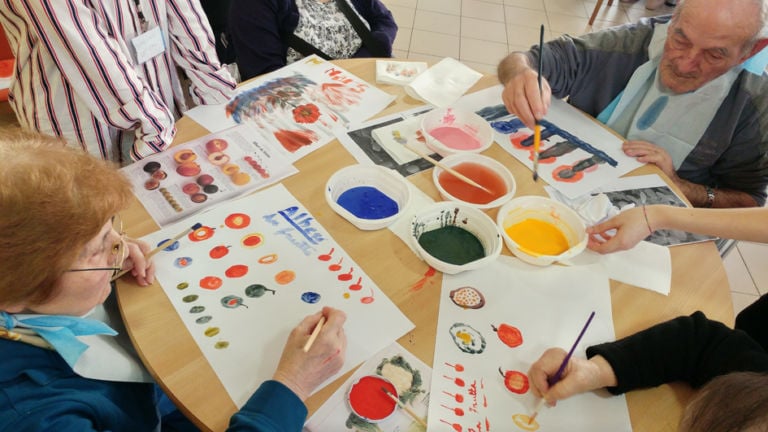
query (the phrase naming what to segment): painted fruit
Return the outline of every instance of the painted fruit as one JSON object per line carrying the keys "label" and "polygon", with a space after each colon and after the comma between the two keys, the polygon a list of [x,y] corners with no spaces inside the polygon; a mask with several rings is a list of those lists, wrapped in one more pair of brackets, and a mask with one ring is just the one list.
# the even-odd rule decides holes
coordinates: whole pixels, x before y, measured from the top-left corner
{"label": "painted fruit", "polygon": [[240,170],[239,166],[235,164],[230,163],[225,165],[221,168],[221,169],[223,173],[229,176],[231,176],[238,172]]}
{"label": "painted fruit", "polygon": [[235,172],[231,177],[232,182],[236,185],[244,185],[250,182],[251,178],[247,173],[241,172]]}
{"label": "painted fruit", "polygon": [[206,186],[211,184],[214,182],[214,178],[211,175],[207,174],[201,174],[196,180],[197,184],[201,186]]}
{"label": "painted fruit", "polygon": [[193,177],[198,175],[201,171],[200,167],[197,163],[192,162],[186,163],[179,165],[176,169],[177,173],[182,176],[189,177]]}
{"label": "painted fruit", "polygon": [[485,303],[484,297],[481,292],[474,288],[473,287],[465,286],[452,291],[449,294],[452,301],[458,306],[467,309],[478,309],[483,307]]}
{"label": "painted fruit", "polygon": [[221,278],[213,276],[206,276],[200,280],[199,284],[201,288],[211,290],[215,290],[221,287],[223,282]]}
{"label": "painted fruit", "polygon": [[498,328],[491,324],[492,329],[497,333],[497,335],[502,342],[508,346],[513,348],[519,346],[523,343],[523,338],[521,332],[516,327],[503,323]]}
{"label": "painted fruit", "polygon": [[207,194],[212,194],[218,192],[219,189],[218,186],[217,186],[213,184],[210,184],[203,187],[203,191]]}
{"label": "painted fruit", "polygon": [[242,213],[232,213],[226,217],[224,222],[227,227],[234,229],[240,229],[246,227],[250,224],[251,219],[249,215]]}
{"label": "painted fruit", "polygon": [[506,388],[511,392],[518,394],[523,394],[527,392],[529,388],[529,381],[527,376],[521,372],[513,370],[503,371],[500,367],[498,370],[504,379],[504,383]]}
{"label": "painted fruit", "polygon": [[223,152],[228,146],[228,142],[223,139],[219,138],[215,138],[208,141],[205,145],[207,153]]}
{"label": "painted fruit", "polygon": [[214,165],[220,166],[225,164],[229,162],[230,158],[229,156],[219,151],[211,153],[208,156],[208,160]]}
{"label": "painted fruit", "polygon": [[164,170],[160,169],[158,169],[151,174],[151,177],[157,180],[162,180],[166,178],[167,178],[167,174]]}
{"label": "painted fruit", "polygon": [[154,161],[150,161],[143,166],[143,170],[148,173],[151,174],[161,168],[161,164],[158,162]]}
{"label": "painted fruit", "polygon": [[259,246],[263,242],[263,238],[262,234],[258,233],[255,233],[244,236],[240,243],[245,247],[252,248]]}
{"label": "painted fruit", "polygon": [[213,259],[219,259],[225,256],[229,253],[229,246],[221,245],[220,245],[213,247],[209,252],[209,256]]}
{"label": "painted fruit", "polygon": [[182,187],[182,191],[187,194],[190,195],[197,193],[200,191],[200,187],[198,184],[194,183],[187,183]]}
{"label": "painted fruit", "polygon": [[238,278],[243,276],[248,273],[248,266],[244,265],[234,265],[225,270],[225,275],[230,278]]}
{"label": "painted fruit", "polygon": [[144,184],[145,189],[149,190],[153,190],[157,189],[160,185],[159,181],[155,179],[148,179]]}
{"label": "painted fruit", "polygon": [[188,237],[191,241],[200,241],[208,239],[212,237],[214,233],[214,229],[210,227],[206,226],[202,226],[189,234]]}
{"label": "painted fruit", "polygon": [[202,203],[206,201],[208,196],[203,193],[195,193],[190,196],[191,201],[195,203]]}
{"label": "painted fruit", "polygon": [[197,157],[197,156],[192,150],[188,149],[182,149],[174,154],[174,159],[178,164],[190,163],[194,161]]}
{"label": "painted fruit", "polygon": [[276,291],[268,288],[263,285],[259,284],[252,284],[245,288],[245,294],[249,297],[255,298],[263,296],[266,292],[270,292],[274,295]]}

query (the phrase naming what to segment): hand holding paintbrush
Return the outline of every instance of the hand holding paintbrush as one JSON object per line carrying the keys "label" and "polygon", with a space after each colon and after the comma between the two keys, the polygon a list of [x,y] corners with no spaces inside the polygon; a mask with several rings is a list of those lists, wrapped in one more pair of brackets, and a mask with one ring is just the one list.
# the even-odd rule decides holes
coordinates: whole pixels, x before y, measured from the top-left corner
{"label": "hand holding paintbrush", "polygon": [[[561,363],[555,374],[547,377],[548,390],[560,381],[576,348],[581,340],[592,320],[596,312],[592,311],[589,317],[570,350],[564,358]],[[530,416],[528,424],[530,424],[534,421],[546,400],[546,395],[545,393],[537,404],[532,415]]]}

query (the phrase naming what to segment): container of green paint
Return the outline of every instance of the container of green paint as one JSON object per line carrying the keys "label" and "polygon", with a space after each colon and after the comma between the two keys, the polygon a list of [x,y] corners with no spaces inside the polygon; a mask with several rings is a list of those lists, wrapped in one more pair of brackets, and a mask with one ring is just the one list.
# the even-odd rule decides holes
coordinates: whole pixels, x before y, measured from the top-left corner
{"label": "container of green paint", "polygon": [[466,204],[454,202],[440,202],[431,205],[414,215],[411,224],[410,238],[413,247],[424,261],[435,269],[447,274],[454,274],[482,267],[495,260],[501,253],[503,242],[496,223],[482,211]]}
{"label": "container of green paint", "polygon": [[361,230],[375,230],[387,227],[400,216],[409,204],[411,197],[410,189],[406,180],[396,171],[377,165],[369,165],[357,164],[345,167],[333,174],[326,183],[325,192],[326,201],[333,210]]}

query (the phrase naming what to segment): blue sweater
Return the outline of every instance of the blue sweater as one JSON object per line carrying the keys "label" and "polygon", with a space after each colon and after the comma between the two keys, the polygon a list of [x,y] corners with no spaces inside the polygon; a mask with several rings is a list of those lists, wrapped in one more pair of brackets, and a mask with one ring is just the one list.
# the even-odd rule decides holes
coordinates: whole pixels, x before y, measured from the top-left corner
{"label": "blue sweater", "polygon": [[[56,352],[36,347],[23,343],[0,339],[0,356],[3,360],[0,369],[0,431],[25,432],[51,431],[62,432],[111,431],[141,432],[159,430],[161,420],[157,410],[158,394],[155,384],[113,382],[88,379],[78,376]],[[267,381],[261,385],[240,411],[231,417],[229,431],[300,431],[307,415],[307,409],[300,399],[284,385],[275,381]]]}
{"label": "blue sweater", "polygon": [[[258,75],[276,70],[286,65],[286,58],[288,47],[287,37],[295,31],[299,21],[299,12],[294,0],[232,0],[228,23],[228,31],[235,48],[237,65],[242,79],[245,80]],[[391,56],[391,48],[397,32],[397,26],[391,13],[380,0],[350,0],[355,9],[370,26],[372,38],[390,50],[387,56]],[[363,45],[352,57],[370,57],[370,51]]]}

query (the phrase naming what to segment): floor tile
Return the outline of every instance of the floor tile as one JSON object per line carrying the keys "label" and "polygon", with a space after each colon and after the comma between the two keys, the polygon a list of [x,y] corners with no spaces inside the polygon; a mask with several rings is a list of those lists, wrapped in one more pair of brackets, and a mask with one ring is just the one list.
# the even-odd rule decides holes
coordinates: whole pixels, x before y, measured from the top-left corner
{"label": "floor tile", "polygon": [[[625,8],[623,8],[618,4],[618,0],[615,0],[613,6],[608,6],[606,1],[603,2],[596,16],[596,20],[600,20],[612,22],[616,22],[618,24],[623,24],[629,21]],[[585,6],[590,17],[597,2],[586,2]]]}
{"label": "floor tile", "polygon": [[408,57],[408,51],[406,50],[393,49],[393,53],[392,54],[393,58],[398,59],[407,59]]}
{"label": "floor tile", "polygon": [[545,11],[544,0],[504,0],[504,5],[511,6],[534,10]]}
{"label": "floor tile", "polygon": [[505,6],[505,17],[508,28],[512,28],[519,27],[529,29],[539,29],[540,25],[543,24],[548,27],[547,13],[543,11],[534,10],[517,7]]}
{"label": "floor tile", "polygon": [[418,53],[410,52],[408,55],[408,60],[418,61],[422,61],[426,62],[430,64],[435,64],[444,59],[444,56],[440,56]]}
{"label": "floor tile", "polygon": [[496,75],[496,64],[487,64],[468,61],[462,59],[461,62],[471,68],[481,73],[492,75]]}
{"label": "floor tile", "polygon": [[506,44],[508,42],[506,26],[503,22],[494,22],[477,19],[476,18],[462,17],[461,20],[461,37],[498,42]]}
{"label": "floor tile", "polygon": [[757,243],[741,241],[737,243],[736,248],[740,254],[743,261],[748,269],[755,286],[760,294],[764,294],[768,293],[768,266],[765,265],[768,263],[768,245]]}
{"label": "floor tile", "polygon": [[[540,28],[532,28],[510,25],[507,29],[508,40],[510,45],[523,46],[527,51],[531,46],[539,44],[540,34]],[[552,39],[550,36],[550,32],[545,30],[544,38],[545,42]]]}
{"label": "floor tile", "polygon": [[457,36],[419,30],[413,30],[412,35],[410,52],[415,53],[427,54],[442,57],[449,57],[458,58],[459,54],[459,37]]}
{"label": "floor tile", "polygon": [[422,10],[426,10],[455,15],[461,15],[462,11],[461,4],[463,0],[418,0],[418,9]]}
{"label": "floor tile", "polygon": [[422,10],[416,10],[414,25],[414,29],[454,35],[459,37],[461,28],[461,17],[457,15],[453,15],[430,11]]}
{"label": "floor tile", "polygon": [[733,292],[731,292],[734,311],[734,316],[736,315],[759,298],[759,296],[755,294],[745,294]]}
{"label": "floor tile", "polygon": [[392,5],[408,7],[409,8],[416,9],[417,7],[418,0],[382,0],[382,3],[389,8]]}
{"label": "floor tile", "polygon": [[495,21],[504,22],[504,6],[501,4],[490,3],[485,1],[473,0],[462,0],[462,17],[468,17],[491,21]]}
{"label": "floor tile", "polygon": [[556,32],[569,34],[573,36],[577,36],[585,33],[585,30],[588,23],[588,18],[584,17],[584,18],[577,17],[560,13],[551,13],[547,13],[549,20],[549,25],[548,29],[552,32]]}
{"label": "floor tile", "polygon": [[487,64],[498,64],[500,60],[508,54],[508,47],[506,43],[501,43],[468,38],[462,37],[460,41],[460,60],[465,61],[469,61]]}
{"label": "floor tile", "polygon": [[544,0],[544,5],[547,13],[555,13],[579,17],[580,18],[588,18],[589,16],[582,0]]}
{"label": "floor tile", "polygon": [[407,27],[399,27],[396,37],[393,44],[393,50],[401,50],[407,52],[410,48],[412,32],[412,29]]}
{"label": "floor tile", "polygon": [[403,6],[394,5],[388,7],[392,13],[396,23],[397,23],[398,27],[403,27],[412,28],[413,26],[415,11],[416,9]]}
{"label": "floor tile", "polygon": [[758,293],[757,289],[743,260],[741,255],[738,250],[733,250],[723,258],[723,263],[728,279],[731,291],[740,293],[757,295]]}

